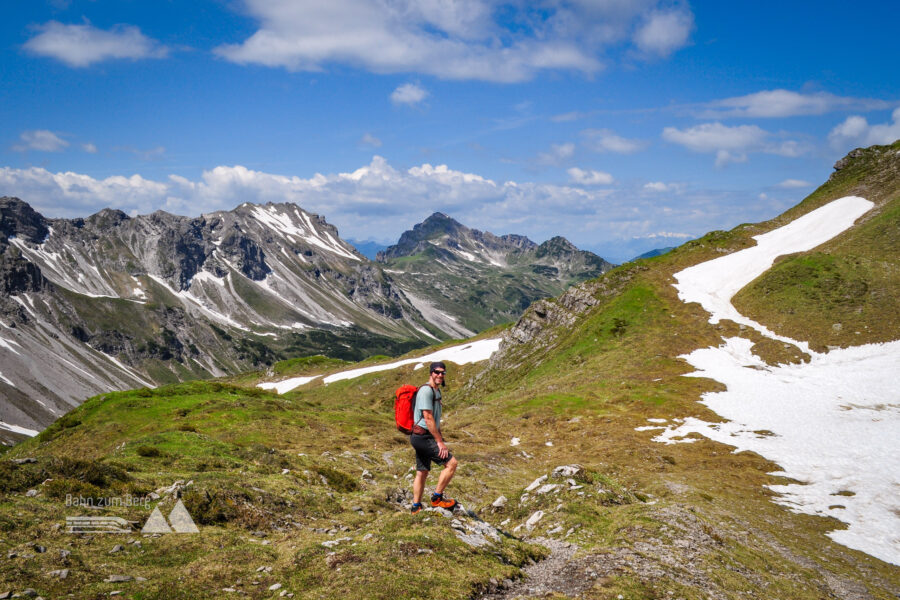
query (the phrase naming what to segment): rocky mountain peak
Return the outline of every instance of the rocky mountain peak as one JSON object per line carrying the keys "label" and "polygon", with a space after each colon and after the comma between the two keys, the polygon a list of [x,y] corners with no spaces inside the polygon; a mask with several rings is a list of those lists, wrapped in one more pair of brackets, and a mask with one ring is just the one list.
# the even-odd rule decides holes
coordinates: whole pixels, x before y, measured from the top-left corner
{"label": "rocky mountain peak", "polygon": [[525,236],[517,235],[506,235],[498,237],[491,233],[469,228],[444,213],[435,212],[422,222],[402,234],[397,244],[377,254],[377,260],[381,262],[405,256],[412,256],[429,250],[432,245],[453,253],[462,250],[469,256],[484,254],[503,254],[528,250],[537,246]]}
{"label": "rocky mountain peak", "polygon": [[4,240],[15,235],[37,244],[42,242],[49,233],[47,220],[27,203],[15,197],[1,197],[0,202],[0,232]]}
{"label": "rocky mountain peak", "polygon": [[539,259],[545,256],[551,256],[558,257],[570,255],[579,252],[578,248],[564,237],[560,236],[556,236],[539,245],[536,251],[536,255]]}
{"label": "rocky mountain peak", "polygon": [[[465,232],[469,229],[463,225],[444,213],[436,212],[427,218],[422,223],[415,225],[412,231],[408,231],[403,234],[408,240],[423,241],[440,235],[447,234],[454,236]],[[399,243],[403,243],[403,236]]]}
{"label": "rocky mountain peak", "polygon": [[119,226],[121,223],[130,219],[122,210],[105,208],[85,219],[85,222],[97,229],[105,230]]}

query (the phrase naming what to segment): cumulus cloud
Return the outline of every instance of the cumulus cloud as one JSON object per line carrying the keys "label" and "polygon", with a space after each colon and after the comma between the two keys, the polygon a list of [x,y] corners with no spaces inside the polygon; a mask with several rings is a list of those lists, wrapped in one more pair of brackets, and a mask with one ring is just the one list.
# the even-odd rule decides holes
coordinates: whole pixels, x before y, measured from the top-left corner
{"label": "cumulus cloud", "polygon": [[168,55],[168,49],[156,41],[142,34],[139,28],[127,25],[117,25],[108,31],[99,29],[89,24],[77,24],[67,25],[54,20],[38,27],[39,33],[24,44],[24,48],[31,53],[56,59],[72,67],[86,67],[94,63],[112,59],[130,59],[161,58]]}
{"label": "cumulus cloud", "polygon": [[830,132],[828,138],[832,146],[837,150],[843,151],[854,147],[876,145],[886,145],[900,139],[900,106],[893,111],[890,122],[870,125],[864,117],[856,115],[849,117]]}
{"label": "cumulus cloud", "polygon": [[[424,1],[402,0],[333,0],[326,3],[315,0],[243,0],[244,11],[259,22],[259,29],[243,42],[219,46],[214,53],[237,64],[258,64],[298,71],[319,71],[331,64],[349,65],[378,73],[422,73],[446,79],[515,82],[528,80],[544,70],[568,70],[592,75],[603,68],[601,58],[611,46],[632,44],[646,54],[666,56],[685,44],[694,20],[688,9],[660,10],[661,0],[639,0],[632,2],[559,2],[536,7],[523,3],[502,4],[494,0]],[[628,35],[639,27],[632,40]]]}
{"label": "cumulus cloud", "polygon": [[585,145],[591,150],[597,152],[610,152],[622,154],[631,154],[639,151],[646,147],[646,142],[640,140],[621,137],[611,130],[607,129],[589,129],[582,132],[582,135],[586,138]]}
{"label": "cumulus cloud", "polygon": [[[107,207],[120,209],[129,214],[146,214],[159,210],[194,216],[220,210],[229,210],[245,202],[294,202],[309,211],[321,214],[338,227],[343,238],[395,241],[400,234],[435,211],[445,212],[470,226],[500,234],[519,233],[539,242],[560,234],[582,247],[662,231],[690,231],[698,234],[720,226],[728,203],[716,198],[660,209],[658,197],[637,195],[633,189],[610,187],[601,188],[509,181],[501,182],[443,165],[423,164],[406,169],[398,169],[376,155],[370,163],[352,171],[303,177],[262,172],[239,166],[220,166],[204,171],[196,179],[175,175],[154,181],[138,175],[97,178],[71,172],[54,173],[38,167],[26,169],[0,168],[0,189],[27,201],[48,217],[82,217]],[[732,218],[734,223],[750,220],[747,214]],[[748,210],[746,202],[732,203],[742,211]]]}
{"label": "cumulus cloud", "polygon": [[418,84],[407,83],[396,88],[392,93],[390,97],[391,101],[395,104],[404,104],[412,106],[422,102],[428,96],[428,92]]}
{"label": "cumulus cloud", "polygon": [[700,153],[714,153],[716,157],[716,167],[735,162],[747,162],[749,153],[759,152],[789,157],[801,156],[809,151],[809,145],[793,140],[778,141],[774,139],[772,134],[754,125],[746,125],[731,127],[716,122],[702,124],[682,130],[672,127],[666,127],[662,134],[663,139]]}
{"label": "cumulus cloud", "polygon": [[805,94],[782,89],[760,91],[752,94],[719,100],[709,103],[701,116],[707,118],[748,117],[769,118],[811,115],[819,115],[841,110],[874,110],[888,108],[888,103],[881,100],[845,97],[823,92]]}
{"label": "cumulus cloud", "polygon": [[91,143],[85,143],[81,145],[83,151],[84,151],[91,154],[95,154],[99,151],[98,150],[95,144]]}
{"label": "cumulus cloud", "polygon": [[574,167],[566,170],[572,182],[583,185],[608,185],[614,183],[614,178],[609,173],[593,170],[584,170]]}
{"label": "cumulus cloud", "polygon": [[644,183],[643,189],[650,192],[679,192],[684,189],[684,185],[677,183],[653,182]]}
{"label": "cumulus cloud", "polygon": [[20,136],[21,143],[12,147],[16,151],[23,152],[31,150],[35,151],[52,152],[57,152],[63,150],[70,145],[68,142],[49,130],[31,130],[29,131],[24,131]]}
{"label": "cumulus cloud", "polygon": [[694,237],[693,235],[679,232],[673,232],[661,231],[634,237],[634,239],[656,239],[660,238],[671,239],[686,239]]}
{"label": "cumulus cloud", "polygon": [[667,57],[676,50],[686,45],[694,26],[693,14],[688,9],[677,9],[668,11],[653,11],[642,25],[635,31],[634,40],[637,47],[646,54]]}

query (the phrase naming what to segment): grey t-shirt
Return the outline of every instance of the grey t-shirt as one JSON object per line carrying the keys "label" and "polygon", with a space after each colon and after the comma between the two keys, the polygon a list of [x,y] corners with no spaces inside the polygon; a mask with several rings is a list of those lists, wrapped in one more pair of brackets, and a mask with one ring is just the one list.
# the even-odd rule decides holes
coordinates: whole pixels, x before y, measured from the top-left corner
{"label": "grey t-shirt", "polygon": [[435,421],[436,427],[440,429],[442,409],[441,399],[442,397],[440,389],[435,389],[426,384],[419,389],[416,398],[414,413],[414,424],[426,429],[428,428],[421,410],[431,410]]}

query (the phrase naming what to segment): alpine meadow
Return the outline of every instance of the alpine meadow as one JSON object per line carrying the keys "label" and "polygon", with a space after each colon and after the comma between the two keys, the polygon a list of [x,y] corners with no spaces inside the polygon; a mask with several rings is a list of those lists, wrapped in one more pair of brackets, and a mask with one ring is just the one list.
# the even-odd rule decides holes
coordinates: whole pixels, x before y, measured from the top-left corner
{"label": "alpine meadow", "polygon": [[[747,340],[762,372],[811,361],[806,351],[725,318],[714,325],[701,305],[679,300],[675,275],[689,267],[754,247],[754,237],[780,228],[842,197],[863,197],[874,205],[847,230],[809,250],[784,256],[735,296],[735,305],[780,335],[804,335],[812,347],[838,349],[898,340],[896,242],[900,196],[900,143],[852,152],[831,178],[799,205],[771,221],[712,232],[661,256],[629,263],[532,305],[514,324],[491,328],[469,341],[500,338],[500,349],[486,362],[448,363],[453,404],[446,419],[447,436],[461,462],[457,492],[466,512],[408,514],[411,472],[407,439],[394,431],[390,419],[393,389],[421,377],[417,362],[324,383],[320,377],[283,394],[257,387],[269,381],[342,372],[392,362],[380,356],[355,364],[321,356],[276,363],[271,369],[224,378],[102,394],[86,401],[33,438],[15,445],[4,457],[2,524],[6,554],[2,575],[9,590],[32,588],[45,597],[95,597],[117,591],[139,598],[273,597],[285,590],[297,598],[334,598],[356,593],[378,598],[503,598],[544,596],[598,598],[892,598],[900,588],[897,565],[828,539],[828,534],[851,526],[838,518],[785,509],[773,487],[791,482],[770,459],[694,434],[673,445],[655,441],[647,423],[683,423],[691,419],[724,424],[697,400],[725,386],[708,377],[693,377],[684,356],[697,349],[721,346],[725,337]],[[167,516],[180,498],[200,530],[199,534],[74,535],[66,533],[66,498],[130,497],[148,497]],[[102,514],[141,524],[148,518],[147,506],[103,506]],[[886,456],[856,467],[896,477]],[[847,504],[865,490],[835,490],[831,505]],[[402,357],[415,358],[464,344],[453,341]],[[555,566],[539,575],[522,576],[544,564]],[[894,408],[883,398],[881,413],[888,420]],[[897,532],[895,522],[886,522],[884,536]]]}
{"label": "alpine meadow", "polygon": [[896,77],[897,2],[741,4],[696,0],[169,0],[38,0],[10,4],[0,23],[0,481],[0,599],[224,600],[899,600],[900,587],[900,79]]}

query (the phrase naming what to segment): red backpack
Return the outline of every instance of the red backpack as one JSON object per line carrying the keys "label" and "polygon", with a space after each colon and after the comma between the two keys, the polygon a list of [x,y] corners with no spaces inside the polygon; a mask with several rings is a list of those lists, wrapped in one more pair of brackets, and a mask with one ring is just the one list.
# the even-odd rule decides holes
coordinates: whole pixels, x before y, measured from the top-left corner
{"label": "red backpack", "polygon": [[395,393],[395,401],[394,406],[396,426],[399,431],[407,435],[412,433],[415,402],[416,395],[419,388],[406,384],[398,388]]}

